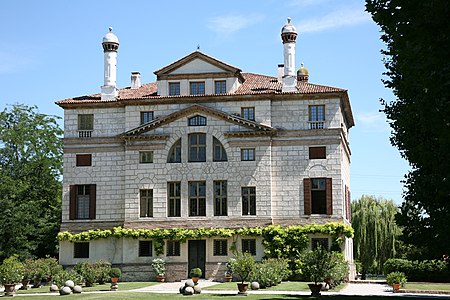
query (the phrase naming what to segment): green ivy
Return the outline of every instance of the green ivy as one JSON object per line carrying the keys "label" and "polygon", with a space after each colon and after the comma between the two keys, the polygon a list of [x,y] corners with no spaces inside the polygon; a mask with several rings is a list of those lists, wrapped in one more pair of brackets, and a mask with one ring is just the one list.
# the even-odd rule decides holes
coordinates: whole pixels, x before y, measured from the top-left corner
{"label": "green ivy", "polygon": [[287,226],[273,225],[263,228],[260,227],[232,229],[226,228],[209,228],[187,229],[182,228],[162,229],[128,229],[120,227],[116,227],[110,230],[90,230],[80,233],[60,232],[57,237],[59,241],[68,241],[72,242],[96,240],[110,238],[117,238],[150,239],[154,240],[155,251],[157,255],[163,254],[164,246],[164,240],[176,240],[184,242],[190,239],[198,239],[216,237],[227,238],[235,236],[247,236],[262,237],[265,250],[265,254],[269,257],[297,257],[307,246],[309,241],[307,235],[319,233],[332,236],[333,238],[333,243],[342,244],[344,237],[353,238],[353,230],[351,226],[340,223],[333,222],[324,224],[314,224],[299,226]]}

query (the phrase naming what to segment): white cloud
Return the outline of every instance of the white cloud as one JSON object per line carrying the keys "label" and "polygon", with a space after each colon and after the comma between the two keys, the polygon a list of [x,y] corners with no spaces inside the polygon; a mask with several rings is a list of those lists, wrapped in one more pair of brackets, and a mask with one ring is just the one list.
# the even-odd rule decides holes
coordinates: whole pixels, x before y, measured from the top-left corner
{"label": "white cloud", "polygon": [[220,16],[212,18],[208,21],[208,28],[213,31],[223,34],[232,34],[242,29],[250,26],[257,23],[263,19],[262,15],[254,14],[253,15],[243,16],[238,15]]}
{"label": "white cloud", "polygon": [[357,114],[356,117],[357,122],[356,122],[358,126],[362,126],[360,128],[366,131],[375,132],[380,132],[389,131],[389,126],[386,120],[385,115],[381,112],[363,112]]}
{"label": "white cloud", "polygon": [[353,8],[345,8],[334,11],[324,16],[315,18],[307,19],[301,22],[297,25],[297,29],[299,33],[313,32],[324,31],[329,29],[347,26],[351,26],[359,24],[366,22],[371,21],[371,17],[368,13],[363,11],[363,9],[359,7]]}

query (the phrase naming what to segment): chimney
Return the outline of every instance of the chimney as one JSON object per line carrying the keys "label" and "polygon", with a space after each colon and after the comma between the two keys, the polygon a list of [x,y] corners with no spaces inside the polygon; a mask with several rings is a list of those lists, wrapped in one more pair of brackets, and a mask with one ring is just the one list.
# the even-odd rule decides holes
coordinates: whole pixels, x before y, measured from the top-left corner
{"label": "chimney", "polygon": [[142,86],[140,76],[140,72],[131,72],[131,89],[136,89],[141,87]]}
{"label": "chimney", "polygon": [[284,64],[278,64],[278,73],[277,80],[278,82],[282,82],[282,80],[284,73]]}

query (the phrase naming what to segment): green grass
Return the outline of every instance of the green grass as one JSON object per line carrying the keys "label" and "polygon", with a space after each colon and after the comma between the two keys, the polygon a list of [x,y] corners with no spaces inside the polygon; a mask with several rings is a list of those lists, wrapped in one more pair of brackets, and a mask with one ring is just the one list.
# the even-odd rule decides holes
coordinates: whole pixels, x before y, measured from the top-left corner
{"label": "green grass", "polygon": [[[123,290],[124,291],[142,288],[158,284],[158,282],[119,282],[119,290]],[[18,295],[24,294],[45,293],[49,293],[49,286],[41,286],[43,287],[28,289],[30,290],[19,290],[15,293]],[[83,292],[102,291],[110,291],[110,283],[106,283],[101,285],[97,284],[96,284],[92,287],[83,287]],[[57,292],[55,292],[55,294],[60,294]]]}
{"label": "green grass", "polygon": [[[261,289],[263,291],[267,290],[268,291],[309,291],[308,282],[286,281],[278,285],[269,288]],[[203,288],[206,290],[237,290],[237,282],[226,282],[207,287]],[[342,284],[337,287],[329,291],[337,292],[341,290],[346,285]]]}
{"label": "green grass", "polygon": [[415,290],[420,290],[429,291],[433,290],[444,291],[450,291],[450,283],[422,283],[410,282],[405,285],[402,289]]}

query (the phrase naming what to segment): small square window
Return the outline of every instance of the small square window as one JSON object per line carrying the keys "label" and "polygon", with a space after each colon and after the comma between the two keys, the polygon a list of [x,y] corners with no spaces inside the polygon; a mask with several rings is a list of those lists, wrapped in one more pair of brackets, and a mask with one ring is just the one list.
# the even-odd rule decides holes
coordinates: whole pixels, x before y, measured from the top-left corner
{"label": "small square window", "polygon": [[226,93],[226,82],[225,80],[221,80],[219,81],[215,81],[215,94],[222,94]]}
{"label": "small square window", "polygon": [[190,82],[190,94],[193,95],[200,95],[205,94],[205,82]]}
{"label": "small square window", "polygon": [[144,124],[148,123],[152,121],[153,121],[154,117],[154,112],[152,111],[142,111],[140,114],[140,119],[141,125]]}
{"label": "small square window", "polygon": [[242,149],[241,150],[241,160],[244,161],[254,161],[255,159],[255,148],[244,148]]}
{"label": "small square window", "polygon": [[256,240],[254,239],[242,239],[242,252],[247,252],[254,256],[255,254],[256,256]]}
{"label": "small square window", "polygon": [[75,242],[74,245],[74,258],[89,258],[89,242]]}
{"label": "small square window", "polygon": [[139,162],[142,163],[153,163],[153,151],[140,151],[139,154]]}
{"label": "small square window", "polygon": [[147,257],[152,256],[152,241],[139,241],[139,257]]}
{"label": "small square window", "polygon": [[180,95],[180,82],[170,82],[169,85],[169,95],[171,96]]}
{"label": "small square window", "polygon": [[227,256],[228,254],[227,249],[228,251],[227,240],[225,239],[221,239],[219,240],[214,240],[213,243],[214,243],[213,246],[214,247],[213,251],[213,255],[216,256]]}
{"label": "small square window", "polygon": [[180,242],[178,241],[169,240],[168,242],[167,240],[167,248],[166,255],[169,256],[180,256]]}
{"label": "small square window", "polygon": [[326,147],[324,146],[320,147],[309,147],[309,159],[326,159]]}
{"label": "small square window", "polygon": [[325,250],[329,250],[329,239],[327,238],[312,238],[311,241],[311,249],[314,250],[320,247],[324,248]]}
{"label": "small square window", "polygon": [[90,154],[77,154],[76,157],[76,166],[91,166],[92,164],[92,155]]}
{"label": "small square window", "polygon": [[255,121],[255,108],[253,107],[242,107],[241,110],[241,114],[244,119],[252,121]]}

